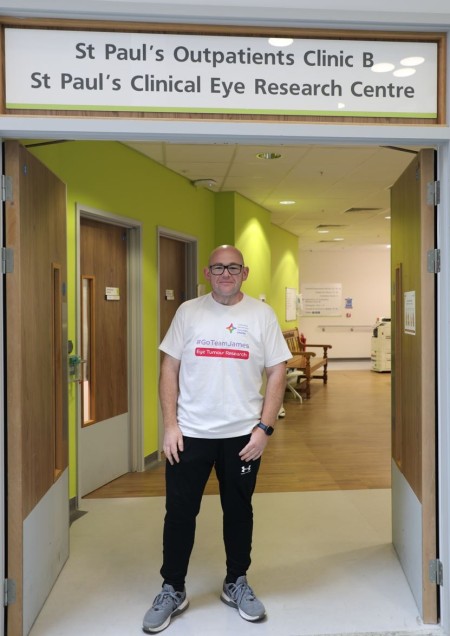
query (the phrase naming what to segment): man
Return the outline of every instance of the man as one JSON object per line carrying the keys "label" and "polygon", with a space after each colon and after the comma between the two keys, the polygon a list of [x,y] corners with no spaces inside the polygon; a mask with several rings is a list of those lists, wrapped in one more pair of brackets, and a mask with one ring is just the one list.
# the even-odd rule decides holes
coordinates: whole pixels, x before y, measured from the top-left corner
{"label": "man", "polygon": [[[224,245],[213,250],[204,274],[213,289],[210,294],[185,302],[180,306],[160,347],[165,354],[161,367],[159,391],[165,430],[163,448],[166,458],[166,511],[163,540],[162,590],[144,617],[143,630],[148,633],[158,633],[168,626],[172,617],[184,611],[188,606],[185,588],[185,579],[194,542],[195,524],[205,486],[214,466],[218,478],[223,516],[223,534],[226,556],[226,575],[221,596],[223,602],[236,609],[243,618],[249,621],[261,620],[265,615],[265,609],[247,582],[246,574],[250,564],[253,523],[252,499],[261,458],[273,429],[285,390],[286,374],[285,363],[291,356],[272,309],[264,303],[243,294],[240,287],[250,274],[240,251],[232,246]],[[267,378],[264,398],[260,392],[264,370]]]}

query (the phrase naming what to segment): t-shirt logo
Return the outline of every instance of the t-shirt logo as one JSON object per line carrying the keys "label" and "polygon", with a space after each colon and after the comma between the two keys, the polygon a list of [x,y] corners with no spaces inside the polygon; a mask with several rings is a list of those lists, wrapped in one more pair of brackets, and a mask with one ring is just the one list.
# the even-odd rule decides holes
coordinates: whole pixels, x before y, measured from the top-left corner
{"label": "t-shirt logo", "polygon": [[226,330],[228,330],[231,335],[236,329],[236,327],[232,324],[234,323],[230,323],[230,324],[227,328],[226,326]]}

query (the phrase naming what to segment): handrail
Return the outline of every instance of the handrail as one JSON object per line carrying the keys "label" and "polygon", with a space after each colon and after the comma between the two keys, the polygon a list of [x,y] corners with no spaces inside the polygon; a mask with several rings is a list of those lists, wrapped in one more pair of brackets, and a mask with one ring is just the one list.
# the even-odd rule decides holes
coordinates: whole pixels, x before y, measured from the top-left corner
{"label": "handrail", "polygon": [[318,325],[318,327],[322,332],[331,331],[367,332],[372,332],[374,328],[374,325]]}

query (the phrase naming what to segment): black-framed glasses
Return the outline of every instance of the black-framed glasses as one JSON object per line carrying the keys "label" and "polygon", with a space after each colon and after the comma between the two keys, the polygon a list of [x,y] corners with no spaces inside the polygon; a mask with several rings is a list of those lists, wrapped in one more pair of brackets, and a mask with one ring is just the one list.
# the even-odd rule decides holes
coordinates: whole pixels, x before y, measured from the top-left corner
{"label": "black-framed glasses", "polygon": [[223,274],[226,269],[230,275],[237,275],[241,273],[244,265],[238,264],[233,263],[228,265],[219,264],[209,265],[209,269],[212,275],[218,276]]}

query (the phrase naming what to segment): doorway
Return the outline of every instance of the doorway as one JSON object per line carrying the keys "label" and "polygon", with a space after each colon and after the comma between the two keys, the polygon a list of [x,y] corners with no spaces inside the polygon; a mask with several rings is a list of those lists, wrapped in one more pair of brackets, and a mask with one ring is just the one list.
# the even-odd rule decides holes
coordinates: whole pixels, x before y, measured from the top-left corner
{"label": "doorway", "polygon": [[[194,298],[197,294],[196,284],[197,280],[197,241],[195,237],[175,232],[165,228],[158,228],[158,276],[159,298],[159,343],[163,339],[178,308],[184,301]],[[161,410],[159,406],[158,443],[158,457],[160,458],[164,434]]]}
{"label": "doorway", "polygon": [[78,294],[77,299],[78,341],[80,345],[79,391],[77,399],[78,412],[77,441],[78,497],[82,497],[127,472],[141,470],[143,466],[142,395],[142,331],[140,307],[141,303],[141,223],[83,206],[78,206],[77,213]]}

